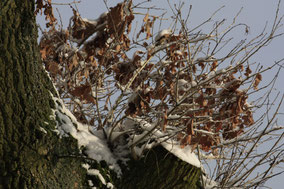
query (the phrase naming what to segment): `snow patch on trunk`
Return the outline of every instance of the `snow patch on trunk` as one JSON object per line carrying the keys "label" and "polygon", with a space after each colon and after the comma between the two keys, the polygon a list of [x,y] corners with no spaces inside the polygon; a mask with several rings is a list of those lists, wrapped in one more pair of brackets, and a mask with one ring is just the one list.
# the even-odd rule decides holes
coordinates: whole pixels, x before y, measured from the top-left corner
{"label": "snow patch on trunk", "polygon": [[117,160],[112,153],[108,147],[107,142],[98,134],[97,136],[89,131],[89,126],[79,123],[74,116],[64,105],[61,99],[54,97],[53,98],[56,105],[56,109],[52,111],[54,111],[54,117],[57,122],[57,126],[55,132],[57,132],[61,137],[65,137],[70,135],[78,140],[78,146],[80,150],[82,146],[86,149],[85,153],[87,154],[89,158],[93,159],[99,162],[105,160],[109,166],[109,168],[114,170],[119,175],[121,175],[121,170],[118,164],[117,165]]}
{"label": "snow patch on trunk", "polygon": [[[187,146],[183,148],[181,148],[179,143],[173,139],[169,138],[167,133],[164,133],[157,129],[157,123],[150,124],[150,123],[140,118],[135,118],[131,121],[127,122],[127,125],[124,127],[131,128],[132,126],[128,124],[138,124],[145,131],[141,134],[132,136],[133,141],[132,139],[128,145],[130,146],[134,144],[139,143],[139,141],[143,142],[152,140],[156,140],[156,144],[160,144],[167,150],[180,159],[192,165],[197,167],[201,167],[201,163],[198,158],[192,150],[191,146]],[[143,154],[143,150],[152,148],[152,147],[156,145],[152,143],[146,143],[139,148],[136,144],[135,149],[137,155],[141,155]],[[151,132],[150,136],[149,132]]]}
{"label": "snow patch on trunk", "polygon": [[[189,145],[184,147],[185,148],[181,148],[179,144],[173,144],[173,141],[167,141],[161,143],[163,147],[180,159],[192,165],[197,167],[201,167],[201,163],[198,158],[192,150],[192,149]],[[170,143],[172,142],[172,144]]]}
{"label": "snow patch on trunk", "polygon": [[[114,188],[113,184],[109,182],[107,184],[104,178],[101,174],[99,170],[95,169],[90,169],[90,166],[87,164],[82,164],[82,167],[86,169],[88,174],[91,175],[97,176],[103,185],[106,185],[106,187],[112,189]],[[94,185],[92,181],[90,180],[88,180],[89,184],[90,187],[91,185],[91,187]],[[96,187],[92,187],[94,188],[96,188]]]}
{"label": "snow patch on trunk", "polygon": [[202,179],[204,186],[205,189],[209,189],[218,188],[219,184],[213,180],[208,177],[204,175],[203,174]]}

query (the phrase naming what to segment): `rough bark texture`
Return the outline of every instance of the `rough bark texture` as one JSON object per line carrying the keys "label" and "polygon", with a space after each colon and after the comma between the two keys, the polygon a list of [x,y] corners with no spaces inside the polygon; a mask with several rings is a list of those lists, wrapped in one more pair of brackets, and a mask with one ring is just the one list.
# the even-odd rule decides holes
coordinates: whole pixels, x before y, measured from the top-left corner
{"label": "rough bark texture", "polygon": [[[56,123],[50,117],[51,113],[51,109],[54,105],[49,92],[53,89],[52,85],[42,67],[40,60],[37,42],[37,31],[35,23],[34,10],[34,2],[31,0],[1,0],[0,5],[0,188],[38,188],[85,188],[87,183],[84,176],[86,171],[81,166],[81,159],[69,158],[70,154],[74,154],[78,153],[76,141],[70,138],[65,138],[60,140],[53,130]],[[46,135],[41,128],[45,129]]]}
{"label": "rough bark texture", "polygon": [[[17,189],[17,188],[38,189],[42,188],[55,189],[89,188],[87,180],[92,180],[94,184],[98,188],[106,188],[97,176],[88,176],[85,169],[80,165],[87,160],[77,157],[80,156],[77,146],[77,142],[71,137],[67,137],[60,139],[53,131],[55,127],[55,120],[49,116],[52,115],[51,109],[55,107],[54,103],[50,95],[50,91],[55,94],[53,87],[40,62],[39,50],[37,44],[37,31],[35,23],[34,10],[34,2],[31,0],[1,0],[0,3],[0,188]],[[91,167],[98,170],[103,175],[107,182],[115,182],[118,188],[124,189],[131,188],[197,188],[200,170],[189,165],[179,160],[171,154],[167,154],[166,150],[159,148],[154,151],[150,151],[147,156],[139,161],[131,160],[129,163],[129,169],[125,169],[123,176],[119,179],[113,178],[105,163],[92,161]]]}
{"label": "rough bark texture", "polygon": [[199,180],[201,172],[200,169],[190,165],[184,161],[180,160],[160,146],[146,153],[145,157],[137,161],[132,159],[128,164],[128,168],[125,168],[123,172],[123,177],[117,185],[120,189],[178,189],[194,189],[201,188]]}

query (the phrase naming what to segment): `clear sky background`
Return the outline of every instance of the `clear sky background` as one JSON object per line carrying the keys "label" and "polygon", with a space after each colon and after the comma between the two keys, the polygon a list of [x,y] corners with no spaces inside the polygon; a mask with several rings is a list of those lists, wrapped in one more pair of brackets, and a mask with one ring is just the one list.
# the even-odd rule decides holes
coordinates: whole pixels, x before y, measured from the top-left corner
{"label": "clear sky background", "polygon": [[[228,24],[232,22],[233,17],[237,14],[239,10],[243,7],[242,14],[237,18],[237,23],[246,23],[250,28],[248,38],[252,38],[261,33],[265,25],[268,24],[268,28],[272,26],[278,2],[278,0],[184,0],[185,4],[185,11],[189,5],[193,6],[189,25],[196,26],[207,19],[213,12],[224,5],[225,6],[216,16],[214,20],[219,21],[225,18],[228,20]],[[284,35],[283,37],[278,38],[260,51],[252,58],[250,62],[254,62],[262,64],[264,67],[272,65],[274,61],[284,58]],[[103,0],[81,0],[81,3],[77,4],[77,6],[82,17],[92,19],[96,19],[99,15],[107,10]],[[54,6],[54,8],[58,8],[63,21],[64,27],[67,27],[70,16],[72,16],[72,10],[67,6]],[[279,189],[284,188],[284,175],[270,180],[267,184],[270,187],[274,189]],[[279,91],[283,96],[284,90],[284,70],[281,70],[276,86],[275,92]],[[156,6],[166,9],[170,12],[167,0],[152,0]],[[264,83],[272,79],[276,72],[276,68],[263,75]],[[108,6],[113,6],[120,2],[119,0],[108,0]],[[54,3],[67,3],[72,2],[71,0],[53,0]],[[242,39],[244,32],[237,33],[239,32],[234,33],[236,39]],[[280,7],[280,16],[284,15],[284,0]],[[45,23],[43,17],[38,17],[38,22],[41,26]],[[182,0],[169,0],[173,6],[174,3],[179,4]],[[283,126],[284,124],[284,118],[281,118],[278,123]],[[284,32],[284,26],[277,32],[282,33]],[[284,113],[284,107],[283,105],[280,111]],[[167,27],[167,21],[163,24]],[[139,1],[133,0],[134,4]],[[53,11],[57,14],[56,10]],[[215,22],[212,22],[212,26]],[[284,117],[283,113],[281,117]]]}

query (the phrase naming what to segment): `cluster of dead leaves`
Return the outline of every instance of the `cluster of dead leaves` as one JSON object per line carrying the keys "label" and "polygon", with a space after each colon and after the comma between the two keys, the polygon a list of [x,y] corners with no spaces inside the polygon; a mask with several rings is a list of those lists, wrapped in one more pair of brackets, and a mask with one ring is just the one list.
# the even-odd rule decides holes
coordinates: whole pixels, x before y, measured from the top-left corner
{"label": "cluster of dead leaves", "polygon": [[154,16],[152,16],[152,21],[149,17],[149,13],[148,11],[143,20],[143,25],[142,25],[140,30],[137,35],[137,37],[138,39],[141,33],[145,33],[146,35],[146,40],[147,40],[151,37],[153,36],[151,30],[153,27],[154,23],[156,19],[156,17]]}
{"label": "cluster of dead leaves", "polygon": [[46,27],[54,27],[56,23],[57,19],[55,17],[53,13],[53,10],[51,0],[37,0],[36,3],[36,9],[35,14],[38,14],[40,11],[42,15],[42,8],[44,11],[45,18],[48,22],[46,23]]}
{"label": "cluster of dead leaves", "polygon": [[[131,29],[131,23],[134,18],[131,8],[131,2],[127,3],[121,3],[114,7],[107,13],[102,14],[98,19],[94,20],[83,19],[77,11],[73,9],[73,16],[71,20],[70,28],[57,30],[54,26],[49,31],[44,33],[40,41],[40,50],[42,59],[47,71],[49,72],[60,94],[62,99],[72,99],[76,98],[80,100],[82,104],[91,104],[95,105],[97,100],[93,92],[93,87],[102,88],[104,87],[105,74],[115,73],[115,65],[122,60],[130,60],[125,53],[129,50],[130,42],[127,35]],[[37,1],[37,12],[43,8],[52,10],[51,3],[48,0],[44,6],[43,1]],[[79,108],[82,115],[83,105],[79,107],[74,105],[72,111],[77,116]],[[52,11],[47,14],[50,21],[54,21],[52,18]]]}
{"label": "cluster of dead leaves", "polygon": [[[127,114],[133,116],[147,115],[150,111],[142,111],[142,109],[149,110],[148,104],[155,100],[160,100],[162,105],[155,109],[164,113],[161,118],[161,129],[166,132],[168,126],[185,128],[177,134],[177,138],[181,143],[182,147],[189,145],[195,146],[200,145],[203,150],[207,151],[211,150],[211,147],[219,144],[221,139],[226,140],[232,139],[242,134],[245,128],[251,126],[254,122],[251,109],[246,101],[248,97],[245,90],[240,90],[243,81],[235,76],[238,73],[243,72],[246,77],[250,77],[251,71],[248,66],[245,71],[243,66],[237,66],[231,70],[220,72],[211,78],[209,78],[210,73],[215,73],[218,66],[218,61],[216,60],[205,62],[200,61],[196,64],[190,66],[184,61],[188,55],[185,44],[181,43],[184,37],[181,34],[177,35],[170,35],[162,42],[172,44],[165,48],[168,64],[159,67],[159,75],[153,81],[151,77],[145,77],[139,86],[144,86],[139,90],[139,94],[135,100],[129,103]],[[123,72],[115,79],[122,84],[127,83],[127,80],[132,76],[132,72],[135,68],[129,68],[135,64],[127,64],[117,69]],[[170,113],[181,117],[176,120],[168,119],[169,115],[167,113],[169,108],[176,106],[175,110]],[[261,75],[257,74],[253,85],[255,89],[261,79]],[[178,96],[183,96],[182,103],[177,105]],[[125,80],[119,79],[127,75],[127,69],[131,75]],[[145,83],[149,83],[151,80],[153,88],[149,89]],[[192,104],[191,109],[187,108],[184,104]],[[183,81],[185,86],[179,86],[179,81]],[[206,73],[203,72],[207,67],[210,72]],[[153,70],[144,70],[147,74]],[[167,99],[167,103],[163,102]]]}
{"label": "cluster of dead leaves", "polygon": [[[180,129],[175,138],[180,141],[181,147],[188,145],[196,146],[200,145],[203,150],[210,151],[212,146],[218,145],[222,139],[226,140],[235,138],[243,133],[245,128],[250,126],[254,123],[251,109],[247,102],[247,91],[240,89],[244,81],[237,77],[238,72],[249,78],[252,72],[249,67],[237,66],[233,69],[217,74],[218,60],[208,61],[198,61],[188,62],[189,50],[187,39],[182,33],[165,35],[155,43],[156,47],[170,44],[162,48],[164,62],[148,63],[145,67],[144,62],[159,52],[154,52],[153,48],[149,48],[146,42],[152,35],[152,30],[156,17],[150,20],[148,12],[144,18],[142,27],[137,36],[145,32],[146,36],[141,46],[145,47],[145,51],[130,52],[131,42],[128,36],[131,30],[131,24],[134,18],[130,3],[119,3],[107,13],[103,14],[96,20],[82,19],[74,8],[71,27],[64,30],[57,30],[53,28],[44,34],[40,42],[40,50],[42,59],[56,86],[62,99],[69,99],[71,109],[75,116],[84,123],[95,124],[95,116],[97,112],[88,113],[84,112],[84,107],[99,107],[97,94],[94,94],[94,89],[105,88],[107,84],[106,78],[111,77],[118,91],[120,87],[127,85],[130,80],[135,77],[129,89],[136,93],[132,100],[127,103],[127,107],[124,112],[126,115],[135,117],[140,116],[156,115],[156,120],[161,120],[161,131],[170,132],[169,128],[174,127]],[[44,6],[42,1],[37,1],[37,12],[43,8],[48,9],[47,13],[50,24],[55,22],[52,15],[50,0]],[[262,78],[258,72],[255,76],[253,86],[256,90]],[[115,94],[106,92],[100,100],[108,104],[110,97]],[[102,117],[109,112],[106,104],[100,111]],[[172,119],[171,115],[179,116],[179,119]],[[70,99],[79,99],[80,103],[75,102]],[[128,54],[133,54],[132,58],[128,58]],[[137,72],[141,67],[141,72]],[[158,114],[154,112],[164,112]]]}

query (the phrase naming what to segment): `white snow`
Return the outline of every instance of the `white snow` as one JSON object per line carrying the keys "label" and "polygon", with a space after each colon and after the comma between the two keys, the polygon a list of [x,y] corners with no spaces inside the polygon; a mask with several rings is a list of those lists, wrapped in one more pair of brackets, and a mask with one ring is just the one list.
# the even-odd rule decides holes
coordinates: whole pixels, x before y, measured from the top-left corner
{"label": "white snow", "polygon": [[139,157],[143,156],[144,151],[147,150],[151,149],[158,144],[156,142],[148,143],[148,142],[144,144],[140,147],[136,146],[134,147],[135,155],[136,153]]}
{"label": "white snow", "polygon": [[147,87],[145,90],[145,94],[146,94],[152,90],[152,88],[151,87]]}
{"label": "white snow", "polygon": [[[107,188],[113,189],[114,187],[114,186],[112,183],[108,182],[107,184],[104,178],[101,174],[99,170],[95,169],[90,169],[90,166],[87,164],[82,164],[83,165],[81,166],[87,170],[87,174],[97,176],[103,185],[106,185]],[[89,186],[93,187],[92,186],[94,185],[92,181],[90,180],[88,180]]]}
{"label": "white snow", "polygon": [[106,186],[107,186],[107,188],[113,189],[114,187],[112,183],[108,182]]}
{"label": "white snow", "polygon": [[82,106],[82,104],[80,100],[78,99],[74,99],[75,102],[81,106]]}
{"label": "white snow", "polygon": [[106,185],[106,182],[104,178],[100,173],[99,170],[93,169],[88,169],[88,173],[89,175],[93,175],[98,176],[98,177],[103,184]]}
{"label": "white snow", "polygon": [[103,176],[101,175],[99,170],[95,169],[90,169],[90,166],[87,164],[82,164],[82,167],[86,169],[88,174],[91,175],[97,176],[100,180],[102,184],[106,185],[106,182]]}
{"label": "white snow", "polygon": [[167,140],[169,141],[163,142],[161,143],[163,147],[180,159],[192,165],[197,167],[201,167],[201,163],[198,158],[192,150],[191,146],[188,145],[183,148],[181,148],[179,144],[171,140]]}
{"label": "white snow", "polygon": [[163,61],[159,61],[157,64],[158,67],[164,67],[170,64],[171,63],[173,62],[169,60],[161,60]]}
{"label": "white snow", "polygon": [[106,12],[102,13],[99,17],[99,19],[103,19],[107,16],[108,12],[107,10]]}
{"label": "white snow", "polygon": [[178,82],[178,87],[182,87],[186,85],[187,84],[189,83],[187,81],[183,79],[179,79]]}
{"label": "white snow", "polygon": [[[137,142],[144,137],[151,131],[152,133],[151,139],[155,139],[159,143],[166,149],[174,155],[180,159],[192,165],[197,167],[201,167],[201,163],[195,154],[190,146],[187,146],[183,148],[181,148],[179,142],[178,142],[173,139],[169,139],[165,140],[165,134],[160,131],[156,128],[158,123],[155,123],[151,124],[144,120],[140,118],[133,118],[133,123],[138,123],[143,130],[144,128],[144,132],[142,134],[134,136],[132,143],[133,144]],[[148,144],[151,146],[143,146],[147,148],[154,145],[155,144]],[[136,155],[139,155],[139,150],[138,148],[134,149],[137,150],[138,154]]]}
{"label": "white snow", "polygon": [[183,116],[176,114],[172,114],[174,115],[169,115],[168,118],[168,120],[175,119],[179,119]]}
{"label": "white snow", "polygon": [[245,104],[248,108],[252,108],[253,107],[252,103],[246,101]]}
{"label": "white snow", "polygon": [[187,90],[191,89],[191,88],[196,86],[197,84],[195,81],[189,82],[183,79],[179,79],[177,82],[177,85],[178,89],[186,91]]}
{"label": "white snow", "polygon": [[46,134],[47,134],[47,132],[44,128],[40,127],[39,126],[40,131],[41,131]]}
{"label": "white snow", "polygon": [[95,26],[99,23],[97,22],[99,21],[90,19],[84,18],[81,19],[85,22],[87,22]]}
{"label": "white snow", "polygon": [[160,31],[155,38],[155,41],[159,41],[162,37],[164,37],[168,35],[171,35],[172,33],[173,32],[169,29],[165,29],[165,30]]}
{"label": "white snow", "polygon": [[91,187],[95,185],[93,184],[92,180],[88,180],[89,187],[90,185]]}
{"label": "white snow", "polygon": [[174,51],[175,55],[179,55],[182,56],[183,54],[183,52],[179,50],[176,50]]}
{"label": "white snow", "polygon": [[179,79],[177,82],[177,88],[180,92],[180,89],[182,91],[186,91],[189,87],[188,81],[187,81],[183,79]]}
{"label": "white snow", "polygon": [[85,153],[89,156],[88,157],[98,161],[99,162],[104,160],[108,163],[109,167],[114,169],[119,176],[121,174],[121,170],[117,163],[117,161],[113,154],[108,147],[106,142],[100,134],[99,132],[94,134],[90,132],[88,126],[83,124],[79,123],[71,112],[66,108],[61,100],[55,97],[53,97],[56,105],[56,109],[54,110],[54,114],[59,122],[55,131],[59,133],[61,137],[68,136],[69,133],[73,137],[78,140],[78,146],[80,149],[83,145],[86,149]]}
{"label": "white snow", "polygon": [[212,37],[214,36],[212,35],[204,35],[199,37],[189,40],[191,41],[188,42],[192,43],[196,43],[200,41],[203,41]]}
{"label": "white snow", "polygon": [[212,62],[217,60],[212,56],[204,56],[206,57],[201,57],[197,58],[194,62],[196,64],[199,62]]}
{"label": "white snow", "polygon": [[110,44],[116,39],[112,38],[108,38],[106,42],[108,43],[106,44]]}
{"label": "white snow", "polygon": [[[115,170],[119,176],[121,174],[121,170],[117,163],[117,159],[115,158],[113,154],[108,147],[104,137],[103,133],[99,131],[95,133],[90,132],[88,126],[83,124],[79,123],[71,112],[66,108],[61,100],[55,97],[53,97],[56,107],[53,117],[58,123],[55,132],[58,132],[61,137],[68,136],[69,134],[78,140],[78,148],[84,146],[86,150],[85,152],[88,156],[88,157],[98,161],[105,160],[108,164],[110,168]],[[194,152],[192,152],[192,148],[188,146],[181,148],[179,143],[173,139],[168,139],[165,133],[160,131],[157,126],[160,123],[156,122],[152,124],[141,118],[131,118],[126,120],[124,124],[124,128],[130,129],[135,128],[134,124],[138,124],[145,131],[141,134],[133,136],[133,139],[128,145],[134,144],[144,137],[146,136],[150,139],[155,139],[150,143],[143,139],[144,143],[139,149],[136,145],[135,148],[135,152],[139,155],[143,155],[144,149],[149,149],[156,145],[156,144],[160,144],[166,149],[177,157],[186,162],[192,165],[197,167],[201,167],[201,164]],[[109,188],[113,188],[113,185],[111,183],[107,183],[99,171],[95,169],[90,169],[90,165],[86,164],[81,165],[87,169],[88,174],[98,176],[102,183]],[[152,135],[148,135],[150,131]],[[113,139],[117,137],[115,135]],[[119,135],[120,133],[116,133]]]}
{"label": "white snow", "polygon": [[194,81],[191,82],[191,87],[193,87],[197,86],[197,83]]}
{"label": "white snow", "polygon": [[207,189],[218,188],[218,183],[212,180],[208,177],[204,175],[202,175],[202,179],[204,183],[202,184],[204,184],[204,188]]}

